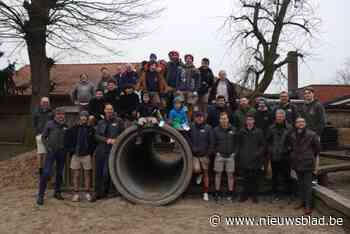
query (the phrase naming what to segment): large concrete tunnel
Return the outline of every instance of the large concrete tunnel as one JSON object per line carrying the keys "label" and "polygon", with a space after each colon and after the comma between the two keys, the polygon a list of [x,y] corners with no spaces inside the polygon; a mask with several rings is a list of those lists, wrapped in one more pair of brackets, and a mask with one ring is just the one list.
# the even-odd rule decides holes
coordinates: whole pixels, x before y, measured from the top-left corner
{"label": "large concrete tunnel", "polygon": [[[112,180],[117,189],[123,197],[132,202],[153,205],[165,205],[177,199],[187,188],[191,180],[192,172],[192,156],[190,147],[184,137],[178,131],[166,125],[160,128],[156,127],[138,129],[135,125],[127,129],[118,137],[117,142],[112,149],[109,161],[109,168]],[[157,136],[159,138],[172,139],[172,143],[160,148],[156,141]],[[141,144],[135,144],[141,135]]]}

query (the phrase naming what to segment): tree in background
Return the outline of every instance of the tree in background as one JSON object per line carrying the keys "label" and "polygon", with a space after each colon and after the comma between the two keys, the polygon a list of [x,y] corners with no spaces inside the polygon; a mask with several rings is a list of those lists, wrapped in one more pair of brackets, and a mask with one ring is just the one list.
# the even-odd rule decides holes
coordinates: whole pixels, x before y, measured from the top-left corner
{"label": "tree in background", "polygon": [[288,61],[287,53],[290,51],[296,51],[298,56],[302,57],[305,53],[304,48],[310,45],[308,43],[312,39],[320,24],[320,19],[316,17],[314,11],[315,7],[312,0],[236,0],[240,7],[238,12],[229,16],[224,26],[229,28],[231,36],[230,42],[232,45],[238,44],[243,47],[240,59],[243,60],[244,74],[239,82],[244,86],[253,89],[252,97],[262,94],[266,91],[277,73],[279,79],[285,78],[282,68]]}
{"label": "tree in background", "polygon": [[28,52],[31,70],[32,96],[32,106],[38,103],[40,97],[48,95],[50,87],[49,70],[52,59],[47,57],[47,45],[60,49],[74,49],[80,51],[80,44],[86,42],[92,42],[101,47],[105,48],[104,42],[107,40],[114,41],[133,39],[137,38],[143,35],[138,26],[146,20],[156,17],[163,10],[160,8],[155,9],[153,0],[0,0],[0,37],[4,40],[14,41],[12,40],[24,41]]}
{"label": "tree in background", "polygon": [[337,75],[336,82],[339,84],[350,85],[350,58],[348,58],[341,68],[337,71]]}

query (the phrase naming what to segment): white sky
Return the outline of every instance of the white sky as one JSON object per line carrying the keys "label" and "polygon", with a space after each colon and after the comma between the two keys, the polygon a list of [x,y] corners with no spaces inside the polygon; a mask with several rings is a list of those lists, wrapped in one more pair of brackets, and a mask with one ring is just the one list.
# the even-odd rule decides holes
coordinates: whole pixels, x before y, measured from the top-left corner
{"label": "white sky", "polygon": [[[120,43],[115,41],[113,46],[124,53],[119,56],[106,56],[105,58],[77,55],[71,56],[62,54],[58,55],[59,63],[82,63],[105,62],[138,62],[147,59],[150,53],[156,53],[159,58],[167,59],[167,52],[174,49],[179,50],[181,55],[188,53],[192,53],[195,58],[195,64],[199,65],[201,58],[206,57],[210,58],[211,62],[211,66],[216,74],[221,69],[227,70],[231,76],[237,71],[238,67],[236,61],[239,51],[230,49],[226,42],[224,31],[220,30],[226,16],[232,12],[233,4],[234,0],[218,0],[214,1],[208,0],[162,0],[162,2],[167,8],[161,17],[147,24],[149,28],[155,29],[152,33],[146,37],[141,39]],[[350,0],[314,0],[319,2],[319,15],[323,21],[321,31],[320,39],[316,42],[312,51],[313,56],[306,58],[306,64],[300,64],[300,75],[299,86],[317,83],[334,83],[336,72],[350,55],[350,32],[349,28],[350,16],[348,13],[350,8]],[[16,59],[20,65],[27,63],[25,50],[23,53],[9,58],[12,60]],[[269,91],[278,91],[281,87],[274,86]],[[48,51],[48,56],[54,56],[57,54],[52,51]],[[1,59],[0,65],[3,65],[5,59]],[[0,49],[7,51],[3,45]],[[235,80],[235,77],[230,77],[231,80]]]}

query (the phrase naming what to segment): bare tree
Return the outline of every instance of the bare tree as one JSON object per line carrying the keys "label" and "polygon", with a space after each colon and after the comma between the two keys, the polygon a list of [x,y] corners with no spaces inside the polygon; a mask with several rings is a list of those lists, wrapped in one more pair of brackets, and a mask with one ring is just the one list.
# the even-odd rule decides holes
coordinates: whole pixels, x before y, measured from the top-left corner
{"label": "bare tree", "polygon": [[105,40],[124,40],[137,38],[143,35],[138,26],[145,20],[155,17],[163,10],[154,6],[154,1],[150,0],[0,0],[0,36],[3,40],[25,42],[28,52],[31,69],[32,91],[32,105],[38,102],[40,96],[45,96],[49,94],[50,81],[49,78],[49,69],[51,60],[47,57],[46,46],[52,46],[59,49],[71,49],[80,50],[81,43],[88,42],[93,42],[103,48]]}
{"label": "bare tree", "polygon": [[238,12],[229,16],[225,24],[229,28],[231,36],[230,41],[234,47],[237,43],[243,48],[240,58],[244,60],[244,72],[240,81],[243,85],[247,85],[255,91],[251,94],[254,96],[264,93],[274,79],[277,73],[279,79],[285,79],[286,77],[283,72],[283,66],[288,63],[287,51],[297,51],[298,56],[302,56],[306,53],[302,50],[307,46],[308,39],[312,38],[317,29],[320,24],[320,19],[315,16],[312,0],[236,0],[240,7]]}
{"label": "bare tree", "polygon": [[340,68],[337,72],[337,76],[336,81],[339,85],[340,84],[350,85],[350,57],[344,64],[342,68]]}

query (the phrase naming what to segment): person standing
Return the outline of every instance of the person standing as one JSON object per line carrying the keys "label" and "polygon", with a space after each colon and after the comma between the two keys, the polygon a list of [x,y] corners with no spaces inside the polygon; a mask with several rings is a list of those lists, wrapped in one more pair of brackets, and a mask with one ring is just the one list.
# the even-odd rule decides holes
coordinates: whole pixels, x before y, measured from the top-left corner
{"label": "person standing", "polygon": [[201,63],[201,67],[199,69],[201,80],[201,81],[198,93],[198,103],[200,110],[204,112],[205,113],[207,113],[208,107],[209,93],[214,82],[214,75],[212,71],[209,66],[210,62],[208,58],[203,58]]}
{"label": "person standing", "polygon": [[33,125],[35,136],[37,147],[37,158],[39,167],[38,172],[40,176],[42,175],[44,160],[47,153],[47,151],[44,144],[43,145],[42,137],[42,133],[48,121],[52,120],[53,118],[53,113],[51,108],[50,107],[50,102],[48,97],[42,97],[40,101],[40,105],[34,110],[32,115],[33,119]]}
{"label": "person standing", "polygon": [[139,77],[132,64],[127,64],[124,73],[123,72],[122,77],[120,80],[120,84],[119,82],[118,87],[121,91],[122,90],[126,87],[124,86],[128,86],[132,85],[135,88],[138,81]]}
{"label": "person standing", "polygon": [[149,64],[147,71],[142,72],[141,76],[136,87],[136,90],[141,91],[147,91],[149,94],[151,98],[151,102],[159,107],[160,107],[161,101],[161,96],[162,96],[167,92],[168,88],[166,82],[160,72],[157,71],[157,63],[153,61],[152,60]]}
{"label": "person standing", "polygon": [[94,96],[95,92],[95,88],[93,84],[88,80],[88,74],[84,73],[80,75],[80,80],[78,84],[73,88],[71,95],[72,100],[75,105],[77,105],[83,110],[87,109],[89,102]]}
{"label": "person standing", "polygon": [[112,79],[110,79],[107,83],[107,91],[104,95],[104,99],[105,103],[108,103],[112,105],[115,112],[119,112],[119,107],[120,95],[121,93],[119,89],[117,89],[116,84],[116,82]]}
{"label": "person standing", "polygon": [[[323,106],[319,101],[315,99],[315,96],[314,89],[310,87],[309,87],[304,90],[304,98],[305,102],[303,106],[302,105],[301,115],[305,120],[308,128],[316,133],[318,136],[319,141],[321,142],[321,138],[325,127],[326,125],[326,114],[325,110]],[[315,168],[314,175],[318,175],[319,159],[319,155],[317,155],[315,164]]]}
{"label": "person standing", "polygon": [[66,143],[65,143],[67,151],[73,155],[71,159],[70,166],[72,171],[73,181],[74,194],[72,200],[74,202],[80,202],[79,186],[80,188],[80,171],[82,167],[84,171],[85,194],[85,198],[90,202],[92,201],[91,191],[92,181],[92,155],[95,147],[94,136],[95,132],[93,127],[88,124],[89,113],[86,111],[82,111],[79,115],[79,123],[76,125],[68,129],[65,137]]}
{"label": "person standing", "polygon": [[103,90],[104,93],[107,93],[108,89],[107,91],[108,81],[112,78],[108,69],[109,68],[103,67],[100,70],[102,75],[100,81],[98,82],[97,89]]}
{"label": "person standing", "polygon": [[115,115],[112,104],[106,104],[104,110],[105,114],[103,119],[99,121],[96,127],[95,138],[97,145],[95,153],[96,155],[96,199],[101,199],[106,197],[110,191],[111,183],[108,167],[108,163],[109,155],[113,145],[116,141],[116,138],[121,134],[124,129],[124,124],[122,120]]}
{"label": "person standing", "polygon": [[281,178],[283,182],[282,184],[288,196],[292,196],[291,185],[292,183],[290,175],[291,171],[289,161],[289,153],[287,147],[287,138],[288,134],[292,131],[292,126],[287,122],[286,117],[286,112],[282,109],[275,110],[276,111],[274,124],[269,127],[266,138],[266,141],[268,145],[268,158],[271,162],[272,174],[272,201],[281,199],[278,190],[280,184],[279,181]]}
{"label": "person standing", "polygon": [[37,197],[37,205],[44,205],[44,197],[47,186],[48,180],[51,175],[54,163],[56,163],[56,176],[54,192],[54,198],[59,200],[63,200],[61,192],[61,186],[63,178],[63,172],[65,161],[65,156],[66,152],[64,143],[65,131],[67,130],[67,126],[65,123],[65,111],[61,108],[56,108],[54,112],[54,119],[48,122],[45,127],[42,134],[42,139],[46,148],[48,153],[45,162],[42,175],[40,176],[39,185],[39,189]]}
{"label": "person standing", "polygon": [[88,111],[91,118],[92,115],[94,119],[98,121],[101,120],[104,114],[104,106],[105,102],[102,90],[97,89],[95,93],[95,97],[91,99],[88,106]]}
{"label": "person standing", "polygon": [[113,79],[116,83],[117,87],[121,87],[121,81],[124,71],[123,72],[123,67],[120,65],[119,64],[116,68],[116,73],[113,77]]}
{"label": "person standing", "polygon": [[222,70],[219,72],[219,76],[218,78],[214,83],[209,96],[209,104],[211,104],[215,101],[217,96],[222,95],[220,96],[224,96],[227,101],[232,112],[235,112],[237,108],[237,103],[238,95],[236,91],[235,85],[228,80],[226,71]]}
{"label": "person standing", "polygon": [[296,119],[299,115],[297,107],[293,104],[290,101],[288,93],[289,92],[283,91],[280,94],[280,100],[276,107],[274,109],[273,114],[274,118],[276,116],[275,113],[278,109],[281,109],[285,111],[286,115],[286,120],[290,125],[294,125]]}
{"label": "person standing", "polygon": [[244,97],[239,100],[239,107],[235,112],[234,114],[235,118],[235,126],[239,129],[241,129],[245,127],[246,116],[248,113],[253,114],[257,113],[256,112],[255,108],[251,107],[249,103],[249,100],[245,97]]}
{"label": "person standing", "polygon": [[213,130],[209,125],[205,123],[205,117],[203,112],[196,112],[194,115],[194,122],[191,126],[190,135],[189,140],[190,138],[190,145],[192,150],[193,156],[193,172],[198,175],[197,179],[197,183],[200,184],[203,177],[203,200],[208,202],[209,198],[208,194],[209,190],[209,174],[208,170],[209,166],[209,155],[213,154],[214,141]]}
{"label": "person standing", "polygon": [[230,200],[234,199],[236,195],[234,192],[235,184],[234,171],[235,173],[235,161],[237,154],[239,150],[239,147],[236,128],[232,126],[229,122],[229,118],[228,113],[224,112],[220,112],[220,125],[214,128],[214,146],[215,158],[214,162],[215,182],[215,188],[214,199],[217,201],[223,197],[223,192],[221,188],[222,173],[225,171],[227,176],[228,190],[227,195],[227,199]]}
{"label": "person standing", "polygon": [[243,128],[239,131],[239,144],[240,148],[239,152],[238,161],[239,169],[242,171],[244,179],[243,186],[243,190],[240,198],[240,202],[244,202],[249,199],[249,195],[252,199],[253,203],[258,203],[258,199],[257,197],[258,193],[259,179],[259,173],[264,161],[265,143],[263,132],[259,129],[255,127],[255,119],[254,114],[248,113],[245,118],[245,124]]}
{"label": "person standing", "polygon": [[313,131],[307,128],[307,124],[305,119],[301,117],[297,117],[295,125],[295,130],[291,132],[288,136],[288,147],[290,154],[291,168],[295,170],[297,175],[298,180],[301,203],[294,208],[299,209],[304,208],[304,214],[309,216],[312,212],[312,174],[315,169],[316,158],[319,156],[321,146],[320,145],[319,136]]}
{"label": "person standing", "polygon": [[220,96],[217,96],[215,104],[208,107],[208,111],[207,120],[208,124],[212,126],[214,128],[218,126],[219,125],[220,115],[221,112],[225,112],[228,113],[229,119],[230,124],[233,125],[234,123],[234,116],[230,109],[226,104],[225,98],[226,97],[218,95]]}

